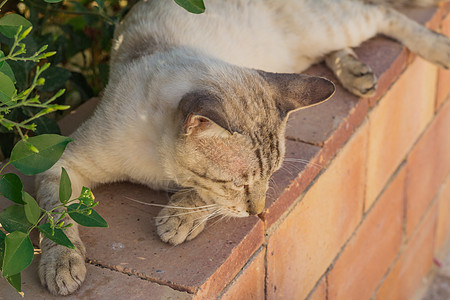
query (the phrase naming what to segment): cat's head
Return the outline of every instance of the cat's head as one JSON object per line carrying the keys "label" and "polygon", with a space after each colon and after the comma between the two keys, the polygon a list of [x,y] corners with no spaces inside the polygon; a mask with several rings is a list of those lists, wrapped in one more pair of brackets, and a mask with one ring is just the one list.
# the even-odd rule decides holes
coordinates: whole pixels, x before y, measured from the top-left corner
{"label": "cat's head", "polygon": [[176,144],[175,159],[177,167],[175,175],[182,186],[193,187],[202,198],[212,201],[220,207],[221,214],[242,217],[261,213],[265,205],[265,197],[271,175],[281,167],[285,150],[285,129],[288,116],[291,112],[320,103],[330,98],[335,90],[333,83],[323,78],[297,74],[277,74],[260,71],[239,69],[234,71],[233,76],[212,76],[184,95],[178,106],[178,115],[180,120],[178,140]]}

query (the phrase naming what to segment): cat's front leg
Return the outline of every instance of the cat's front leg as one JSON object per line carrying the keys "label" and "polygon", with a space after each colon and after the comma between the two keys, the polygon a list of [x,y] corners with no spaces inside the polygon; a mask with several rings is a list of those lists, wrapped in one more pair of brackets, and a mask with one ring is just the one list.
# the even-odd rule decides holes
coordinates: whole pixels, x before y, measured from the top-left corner
{"label": "cat's front leg", "polygon": [[78,230],[76,224],[70,228],[68,228],[65,232],[76,248],[77,249],[71,249],[57,244],[43,237],[40,244],[42,252],[38,271],[41,283],[53,294],[58,295],[69,295],[78,289],[84,281],[86,276],[85,255],[85,248],[78,236]]}
{"label": "cat's front leg", "polygon": [[358,96],[365,97],[369,97],[375,95],[377,84],[377,78],[368,65],[360,61],[355,54],[350,48],[335,51],[327,55],[325,59],[326,64],[333,72],[344,87],[349,91]]}
{"label": "cat's front leg", "polygon": [[[40,246],[42,250],[38,271],[41,282],[43,286],[47,287],[50,292],[56,295],[67,295],[72,293],[78,289],[85,279],[86,274],[85,259],[85,248],[79,236],[77,224],[67,215],[63,220],[65,224],[73,223],[73,226],[66,229],[65,233],[77,249],[70,249],[64,246],[59,245],[41,235]],[[37,198],[42,208],[50,210],[60,205],[59,198],[59,186],[61,166],[64,165],[72,181],[72,188],[73,192],[81,190],[82,185],[88,186],[88,182],[69,167],[68,164],[62,160],[47,171],[37,177],[38,188],[37,191]],[[55,214],[52,219],[57,220],[61,215]]]}
{"label": "cat's front leg", "polygon": [[161,210],[156,219],[157,232],[162,241],[175,245],[191,240],[197,236],[205,227],[207,220],[217,215],[218,209],[216,205],[210,202],[204,200],[193,190],[181,190],[173,195],[167,206]]}

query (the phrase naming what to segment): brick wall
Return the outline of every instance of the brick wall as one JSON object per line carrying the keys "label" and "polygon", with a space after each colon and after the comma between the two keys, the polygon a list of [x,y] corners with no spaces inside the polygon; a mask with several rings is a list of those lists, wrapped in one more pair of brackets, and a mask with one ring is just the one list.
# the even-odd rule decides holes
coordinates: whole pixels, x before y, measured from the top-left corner
{"label": "brick wall", "polygon": [[[360,99],[339,87],[333,99],[323,104],[294,113],[287,124],[286,161],[282,170],[274,174],[267,198],[265,212],[259,216],[213,221],[196,239],[175,247],[162,243],[157,235],[154,220],[160,209],[150,205],[167,203],[167,193],[128,183],[116,183],[98,187],[93,191],[100,203],[96,210],[108,221],[109,228],[79,228],[87,249],[87,279],[78,292],[67,299],[110,299],[127,297],[131,299],[318,299],[412,299],[433,265],[433,261],[450,241],[450,71],[441,70],[410,53],[399,44],[386,38],[378,37],[365,43],[355,51],[360,58],[371,66],[379,78],[378,94],[370,99]],[[411,9],[405,12],[427,26],[450,35],[450,3],[439,9]],[[36,274],[37,262],[37,258],[22,276],[22,286],[28,299],[49,299],[49,294],[40,284]],[[69,135],[92,111],[98,100],[93,99],[60,122],[63,133]],[[15,291],[0,279],[1,299],[21,299]],[[330,71],[322,65],[316,65],[307,72],[334,78]],[[32,177],[20,175],[28,192],[32,193]],[[0,197],[0,210],[12,204]],[[149,206],[126,200],[131,198]]]}
{"label": "brick wall", "polygon": [[[273,202],[269,201],[265,218],[265,242],[233,280],[222,295],[222,299],[260,299],[265,295],[269,299],[387,299],[412,299],[433,265],[433,259],[443,248],[450,235],[450,71],[439,70],[431,64],[400,49],[393,57],[391,64],[379,72],[385,89],[384,95],[367,100],[359,99],[360,103],[352,103],[345,116],[321,142],[308,137],[291,139],[319,148],[311,152],[311,162],[326,166],[323,170],[316,171],[303,167],[298,177],[293,177],[285,190]],[[446,9],[442,9],[428,16],[427,25],[450,35],[450,16],[445,16]],[[302,178],[315,178],[308,186],[302,185]],[[288,138],[300,133],[290,130]],[[301,117],[293,116],[294,122]],[[264,269],[265,279],[260,275]],[[334,146],[326,147],[334,141]]]}

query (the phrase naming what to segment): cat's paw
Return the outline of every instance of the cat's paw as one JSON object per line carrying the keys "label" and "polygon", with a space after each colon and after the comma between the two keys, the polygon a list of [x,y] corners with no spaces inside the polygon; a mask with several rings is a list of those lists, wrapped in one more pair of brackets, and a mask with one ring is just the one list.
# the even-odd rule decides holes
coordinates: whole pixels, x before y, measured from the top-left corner
{"label": "cat's paw", "polygon": [[43,248],[41,259],[40,259],[38,272],[42,285],[48,288],[51,293],[57,295],[69,295],[77,290],[85,279],[86,273],[85,259],[83,253],[84,251],[70,249],[63,246],[53,244],[53,245]]}
{"label": "cat's paw", "polygon": [[345,61],[342,62],[342,67],[337,74],[338,78],[343,86],[348,90],[354,94],[361,97],[369,97],[373,96],[376,92],[377,84],[377,78],[368,65],[360,61],[356,57],[350,56],[345,57]]}
{"label": "cat's paw", "polygon": [[163,208],[159,213],[156,219],[157,234],[159,235],[162,241],[169,243],[173,245],[177,245],[195,238],[205,227],[207,221],[214,213],[213,205],[205,205],[206,203],[194,192],[181,191],[173,195],[167,207]]}
{"label": "cat's paw", "polygon": [[198,213],[180,209],[164,208],[160,212],[156,220],[157,232],[162,241],[169,243],[173,245],[177,245],[194,238],[205,228],[207,215],[203,213]]}

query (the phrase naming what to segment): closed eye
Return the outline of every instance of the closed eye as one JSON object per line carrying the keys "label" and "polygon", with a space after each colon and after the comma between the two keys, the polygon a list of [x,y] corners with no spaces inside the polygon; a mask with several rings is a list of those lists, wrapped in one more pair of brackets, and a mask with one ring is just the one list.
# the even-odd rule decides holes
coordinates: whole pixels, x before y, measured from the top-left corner
{"label": "closed eye", "polygon": [[232,188],[235,190],[242,191],[240,190],[248,189],[248,185],[246,184],[241,184],[233,183]]}

